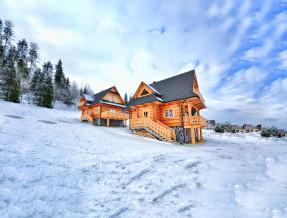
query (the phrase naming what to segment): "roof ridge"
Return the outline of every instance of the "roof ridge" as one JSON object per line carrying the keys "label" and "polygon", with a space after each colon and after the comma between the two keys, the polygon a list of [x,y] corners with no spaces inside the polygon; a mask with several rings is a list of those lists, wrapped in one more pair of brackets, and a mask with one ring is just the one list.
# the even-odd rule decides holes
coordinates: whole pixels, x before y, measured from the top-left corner
{"label": "roof ridge", "polygon": [[148,84],[152,86],[152,84],[164,81],[170,79],[180,76],[184,75],[185,74],[195,72],[194,68],[193,70],[188,71],[183,73],[178,74],[171,77],[169,77],[165,79],[154,82],[150,84]]}

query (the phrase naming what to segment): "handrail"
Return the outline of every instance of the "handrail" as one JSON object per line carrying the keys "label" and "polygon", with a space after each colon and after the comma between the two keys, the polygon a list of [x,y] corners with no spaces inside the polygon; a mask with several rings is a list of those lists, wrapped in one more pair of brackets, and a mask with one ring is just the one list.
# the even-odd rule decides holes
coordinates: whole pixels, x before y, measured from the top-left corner
{"label": "handrail", "polygon": [[131,119],[130,122],[130,126],[131,128],[136,127],[147,127],[154,131],[170,142],[171,142],[171,138],[173,138],[175,142],[176,140],[175,130],[170,129],[170,128],[163,124],[159,122],[160,121],[155,122],[148,118],[140,118],[136,119]]}
{"label": "handrail", "polygon": [[194,115],[196,116],[191,116],[191,120],[190,122],[189,116],[187,116],[183,117],[184,123],[186,125],[198,125],[207,126],[207,122],[206,119],[199,115]]}
{"label": "handrail", "polygon": [[106,112],[102,112],[101,116],[102,118],[106,118],[111,119],[111,118],[118,119],[125,119],[123,120],[129,119],[129,115],[121,112],[116,112],[104,111]]}

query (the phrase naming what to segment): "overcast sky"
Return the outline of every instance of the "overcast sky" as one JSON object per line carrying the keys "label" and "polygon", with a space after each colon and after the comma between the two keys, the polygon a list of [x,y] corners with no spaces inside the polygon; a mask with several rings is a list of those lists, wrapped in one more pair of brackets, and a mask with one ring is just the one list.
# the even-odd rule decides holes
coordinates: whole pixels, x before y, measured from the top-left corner
{"label": "overcast sky", "polygon": [[218,121],[230,121],[234,124],[242,125],[246,123],[255,125],[259,123],[270,126],[275,125],[279,128],[287,128],[287,0],[240,0],[236,1],[214,0],[189,0],[166,1],[145,0],[107,1],[83,0],[79,1],[63,0],[48,0],[44,1],[36,0],[0,0],[0,18],[14,21],[16,36],[15,41],[24,38],[28,41],[38,43],[40,47],[41,63],[50,60],[55,65],[58,59],[62,59],[66,75],[80,83],[89,83],[93,90],[97,92],[112,86],[116,85],[122,95],[126,92],[132,95],[142,80],[148,83],[169,77],[188,70],[195,69],[197,74],[200,89],[206,100],[207,109],[202,114],[208,119],[214,119]]}

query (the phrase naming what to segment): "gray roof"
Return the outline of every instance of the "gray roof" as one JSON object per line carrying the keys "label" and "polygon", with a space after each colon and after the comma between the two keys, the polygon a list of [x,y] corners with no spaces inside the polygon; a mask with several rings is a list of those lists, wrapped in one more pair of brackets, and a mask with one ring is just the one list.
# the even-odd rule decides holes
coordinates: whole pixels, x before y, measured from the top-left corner
{"label": "gray roof", "polygon": [[193,70],[156,82],[152,82],[154,83],[148,85],[155,93],[155,95],[149,95],[135,99],[131,99],[127,106],[128,107],[156,101],[159,101],[165,103],[167,102],[179,100],[187,98],[198,97],[199,99],[199,96],[193,92],[193,85],[194,75],[195,71]]}
{"label": "gray roof", "polygon": [[85,94],[83,94],[86,100],[87,101],[91,101],[89,102],[93,101],[93,97],[89,95]]}
{"label": "gray roof", "polygon": [[[108,104],[121,107],[125,107],[125,105],[123,104],[112,102],[105,100],[103,100],[103,97],[107,95],[114,87],[114,86],[107,89],[93,95],[92,97],[90,96],[92,99],[91,98],[91,103],[87,103],[84,105],[82,106],[91,106],[99,103]],[[85,95],[86,100],[89,101],[86,97],[88,95]]]}

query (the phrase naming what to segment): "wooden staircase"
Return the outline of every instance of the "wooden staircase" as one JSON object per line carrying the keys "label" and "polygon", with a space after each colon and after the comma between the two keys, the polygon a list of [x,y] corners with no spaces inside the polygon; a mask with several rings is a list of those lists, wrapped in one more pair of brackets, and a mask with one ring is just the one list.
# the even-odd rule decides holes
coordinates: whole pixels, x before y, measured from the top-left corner
{"label": "wooden staircase", "polygon": [[158,121],[152,121],[151,119],[147,118],[139,118],[137,119],[131,119],[130,122],[130,127],[132,130],[139,129],[144,129],[146,130],[162,141],[167,141],[171,143],[172,142],[176,142],[176,137],[175,130],[172,129],[162,123]]}
{"label": "wooden staircase", "polygon": [[92,125],[93,123],[93,118],[88,114],[83,115],[81,116],[81,120],[86,120],[90,122]]}

